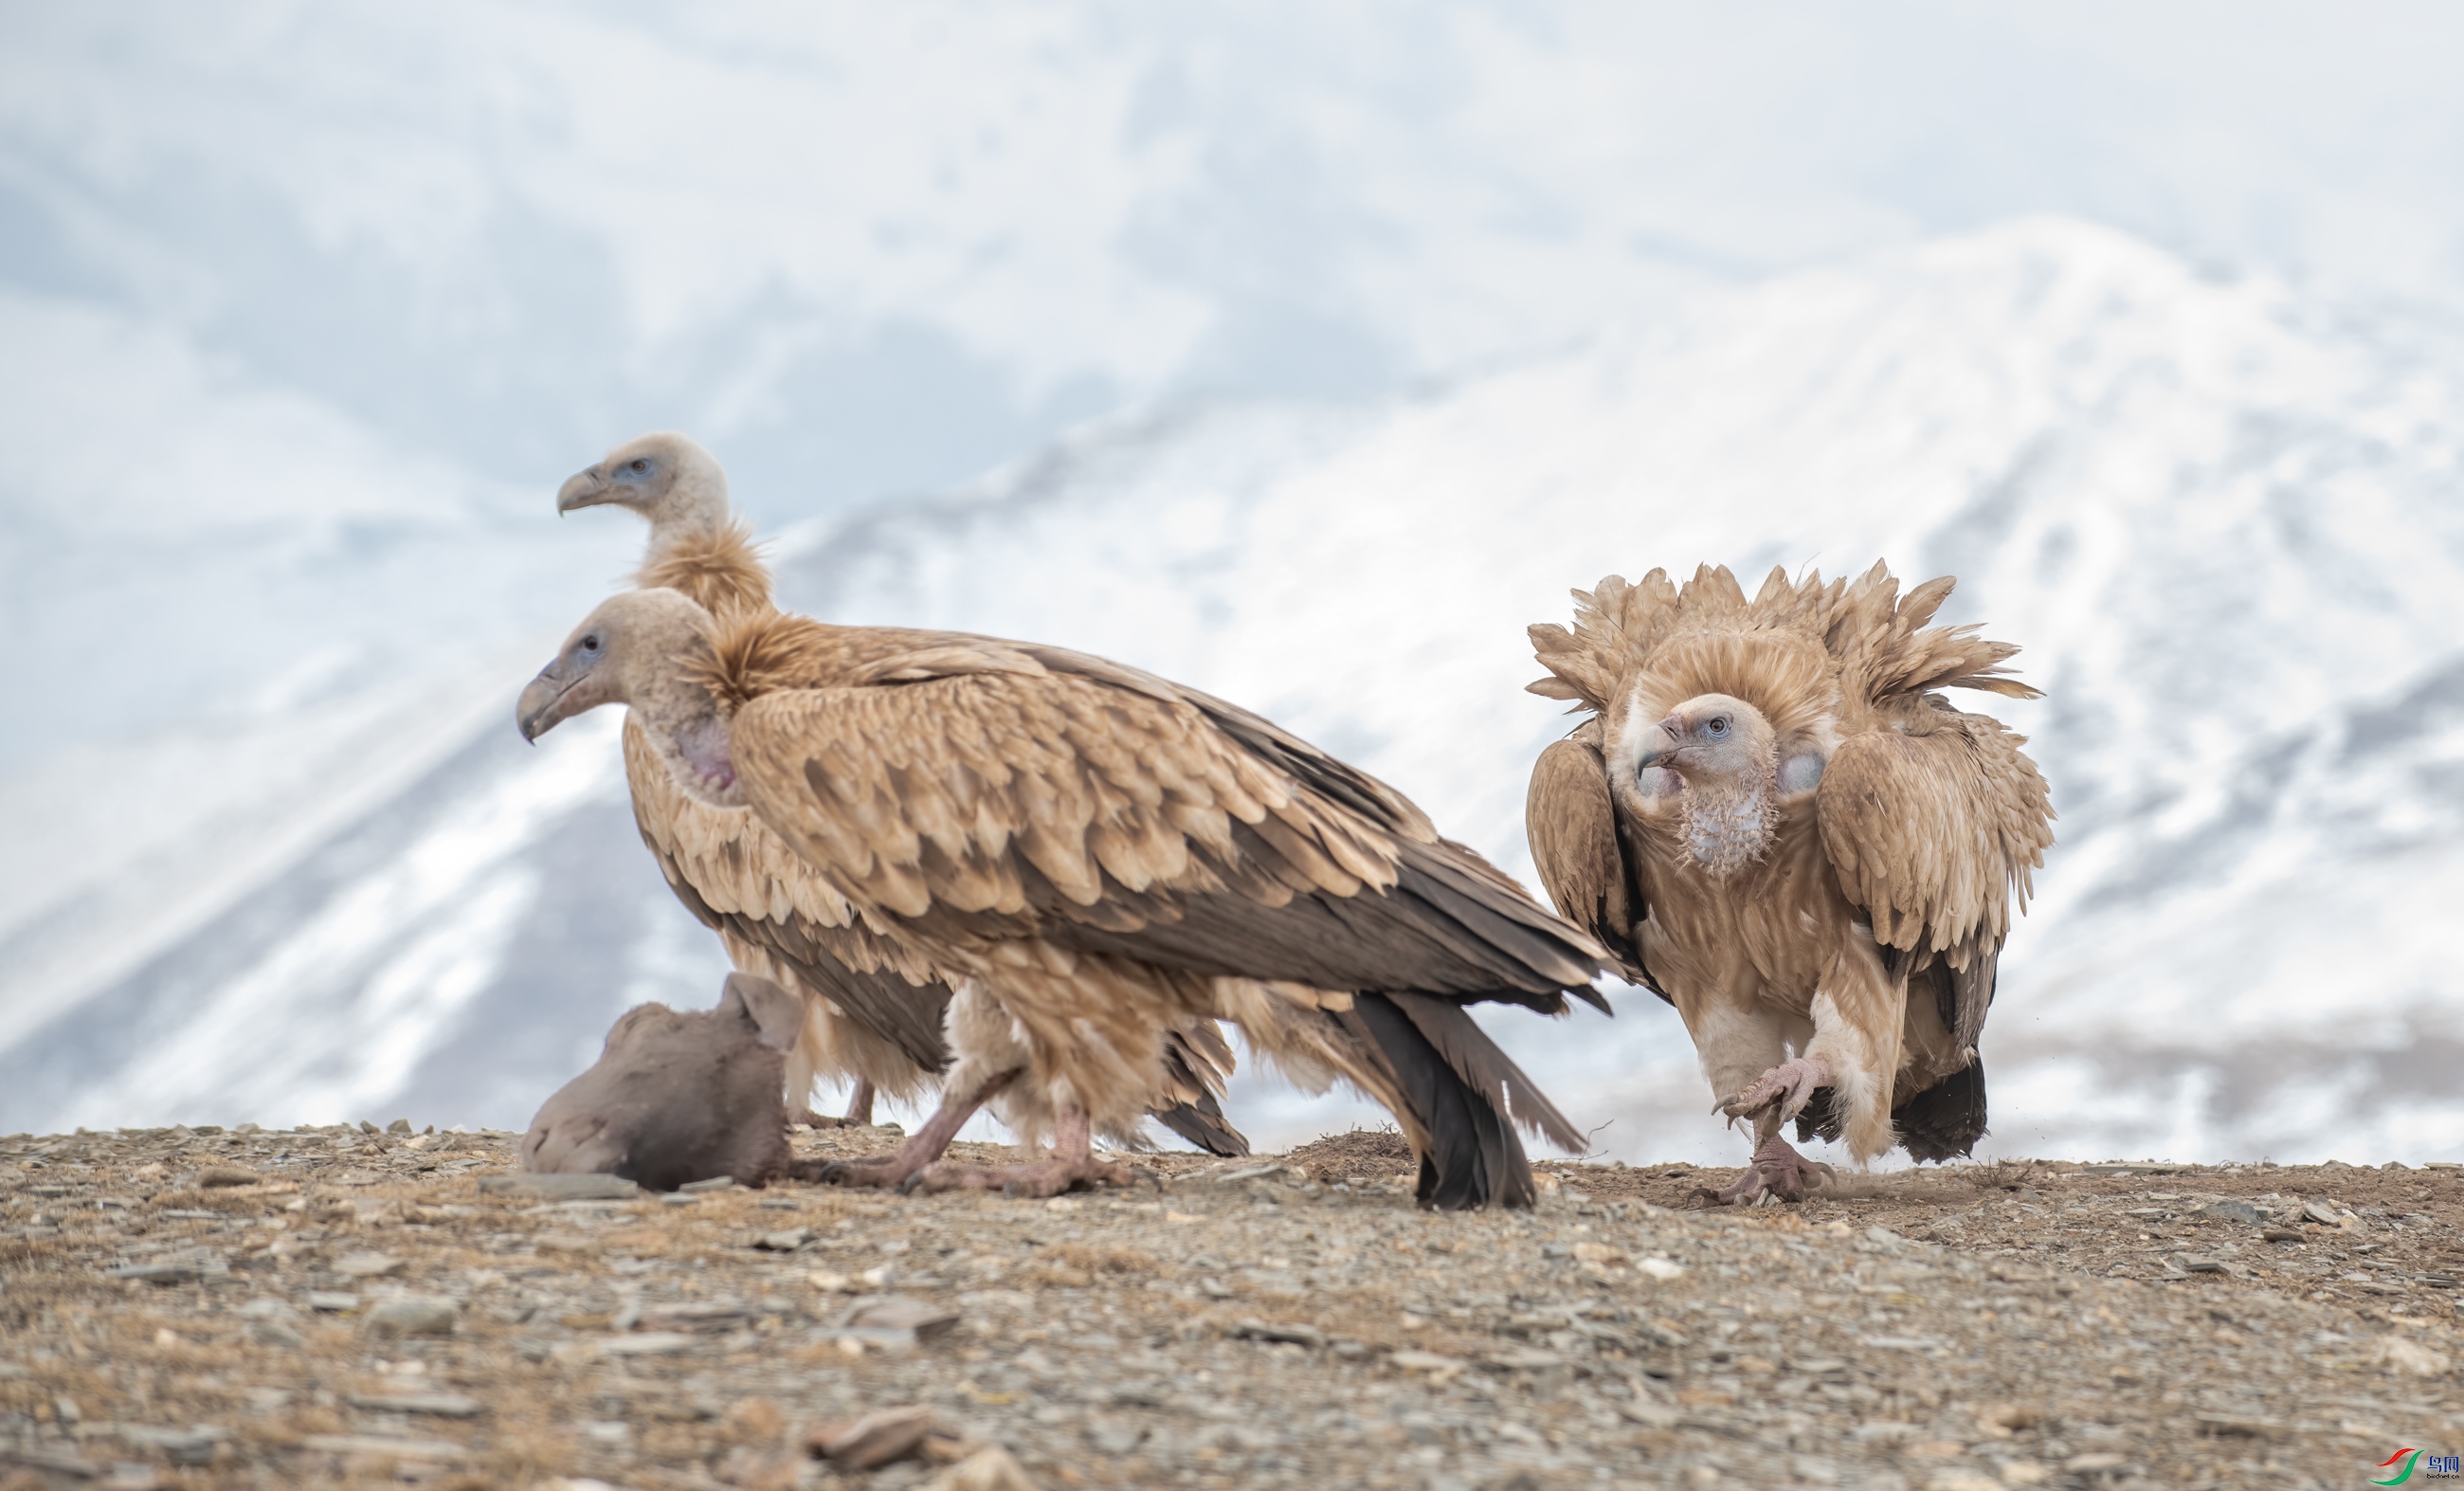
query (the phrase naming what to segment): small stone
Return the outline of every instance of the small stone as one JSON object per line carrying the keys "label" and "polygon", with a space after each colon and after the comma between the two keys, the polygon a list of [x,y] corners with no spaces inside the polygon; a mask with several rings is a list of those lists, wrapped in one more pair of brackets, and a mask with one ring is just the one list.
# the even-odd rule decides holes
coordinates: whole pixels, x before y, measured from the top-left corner
{"label": "small stone", "polygon": [[2454,1365],[2445,1353],[2402,1336],[2387,1336],[2379,1343],[2375,1358],[2381,1365],[2393,1371],[2407,1375],[2432,1378],[2446,1375]]}
{"label": "small stone", "polygon": [[842,1324],[860,1329],[907,1330],[922,1341],[948,1333],[961,1318],[957,1310],[917,1299],[894,1294],[869,1299],[851,1307]]}
{"label": "small stone", "polygon": [[122,1440],[158,1449],[176,1465],[204,1466],[214,1461],[216,1448],[230,1437],[229,1432],[203,1424],[185,1430],[121,1424],[119,1431]]}
{"label": "small stone", "polygon": [[2194,1416],[2196,1432],[2209,1437],[2262,1439],[2276,1437],[2282,1432],[2281,1426],[2264,1421],[2204,1412]]}
{"label": "small stone", "polygon": [[452,1300],[441,1297],[404,1295],[382,1300],[366,1312],[363,1324],[369,1333],[380,1337],[412,1337],[448,1336],[454,1332],[460,1306]]}
{"label": "small stone", "polygon": [[679,1193],[701,1194],[737,1189],[734,1176],[722,1175],[682,1185],[676,1189]]}
{"label": "small stone", "polygon": [[2230,1264],[2223,1259],[2198,1256],[2186,1256],[2181,1258],[2179,1266],[2183,1271],[2192,1274],[2229,1274],[2232,1270]]}
{"label": "small stone", "polygon": [[1238,1323],[1232,1326],[1229,1333],[1237,1339],[1297,1345],[1314,1350],[1323,1348],[1326,1339],[1323,1332],[1313,1325],[1296,1323],[1272,1323],[1250,1320]]}
{"label": "small stone", "polygon": [[2300,1213],[2302,1216],[2312,1222],[2328,1226],[2343,1226],[2346,1218],[2346,1213],[2341,1213],[2323,1202],[2313,1200],[2304,1203]]}
{"label": "small stone", "polygon": [[126,1265],[109,1270],[108,1278],[139,1281],[160,1286],[167,1286],[198,1282],[205,1276],[202,1268],[195,1263],[168,1261]]}
{"label": "small stone", "polygon": [[806,1436],[809,1452],[852,1470],[869,1471],[913,1455],[936,1426],[933,1408],[917,1405],[879,1411],[850,1421],[823,1426]]}
{"label": "small stone", "polygon": [[358,1310],[361,1304],[360,1297],[353,1293],[334,1291],[309,1291],[302,1298],[311,1310],[322,1313],[346,1313]]}
{"label": "small stone", "polygon": [[456,1418],[473,1418],[480,1413],[481,1405],[476,1399],[462,1394],[447,1393],[375,1394],[368,1393],[350,1394],[349,1401],[354,1407],[368,1410]]}
{"label": "small stone", "polygon": [[796,1252],[807,1246],[813,1240],[813,1230],[804,1226],[763,1234],[753,1240],[752,1246],[759,1250],[786,1253]]}
{"label": "small stone", "polygon": [[1683,1266],[1664,1257],[1653,1256],[1635,1259],[1632,1264],[1639,1272],[1656,1280],[1668,1281],[1682,1277],[1687,1272]]}
{"label": "small stone", "polygon": [[2205,1219],[2255,1226],[2261,1219],[2258,1210],[2247,1202],[2235,1199],[2223,1199],[2200,1207],[2194,1214]]}
{"label": "small stone", "polygon": [[1440,1377],[1447,1377],[1462,1373],[1469,1365],[1465,1360],[1438,1353],[1415,1349],[1391,1352],[1386,1360],[1393,1366],[1403,1370],[1424,1372]]}
{"label": "small stone", "polygon": [[922,1486],[918,1491],[1038,1491],[1017,1460],[1001,1446],[986,1446],[969,1455]]}
{"label": "small stone", "polygon": [[393,1135],[409,1136],[413,1131],[413,1127],[407,1119],[398,1118],[386,1125],[385,1132]]}
{"label": "small stone", "polygon": [[664,1355],[685,1351],[696,1344],[696,1336],[679,1332],[650,1332],[647,1331],[610,1337],[585,1344],[593,1354],[604,1356]]}
{"label": "small stone", "polygon": [[357,1252],[345,1256],[334,1264],[334,1272],[352,1279],[374,1279],[398,1277],[407,1270],[407,1261],[401,1257],[371,1252]]}
{"label": "small stone", "polygon": [[1573,1256],[1579,1261],[1599,1264],[1609,1267],[1623,1267],[1628,1260],[1626,1255],[1620,1250],[1601,1244],[1590,1242],[1578,1242],[1572,1247]]}
{"label": "small stone", "polygon": [[325,1454],[434,1460],[456,1460],[468,1458],[469,1452],[465,1447],[449,1441],[380,1435],[308,1435],[300,1442],[304,1448]]}
{"label": "small stone", "polygon": [[2280,1227],[2268,1227],[2261,1232],[2262,1239],[2271,1242],[2299,1242],[2304,1240],[2303,1235],[2295,1229]]}
{"label": "small stone", "polygon": [[262,1183],[264,1177],[255,1171],[239,1167],[214,1166],[201,1170],[195,1180],[200,1187],[209,1189],[249,1186]]}

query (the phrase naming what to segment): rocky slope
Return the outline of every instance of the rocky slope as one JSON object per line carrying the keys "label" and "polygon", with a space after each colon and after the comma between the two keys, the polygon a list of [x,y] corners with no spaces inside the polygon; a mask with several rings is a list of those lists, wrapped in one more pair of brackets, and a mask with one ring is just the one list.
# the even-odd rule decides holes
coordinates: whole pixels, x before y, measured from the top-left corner
{"label": "rocky slope", "polygon": [[[1248,1163],[1155,1156],[1155,1189],[1026,1203],[982,1194],[903,1197],[808,1188],[586,1199],[504,1180],[510,1135],[407,1133],[178,1130],[10,1139],[0,1156],[0,1466],[1,1485],[478,1485],[1496,1487],[1780,1484],[1940,1488],[2143,1484],[2343,1486],[2400,1447],[2464,1448],[2464,1384],[2454,1367],[2464,1171],[2336,1167],[1981,1166],[1864,1183],[1800,1208],[1687,1211],[1696,1189],[1728,1177],[1685,1167],[1552,1166],[1536,1213],[1435,1216],[1410,1208],[1394,1136],[1356,1132]],[[804,1153],[866,1153],[894,1136],[857,1130],[799,1138]]]}

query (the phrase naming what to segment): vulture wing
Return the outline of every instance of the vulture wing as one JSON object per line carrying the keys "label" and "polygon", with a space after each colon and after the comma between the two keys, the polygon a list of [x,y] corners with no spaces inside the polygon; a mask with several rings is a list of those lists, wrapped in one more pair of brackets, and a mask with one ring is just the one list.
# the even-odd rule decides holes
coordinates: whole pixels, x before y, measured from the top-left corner
{"label": "vulture wing", "polygon": [[942,1032],[942,1013],[952,994],[947,985],[902,947],[866,927],[851,906],[754,813],[712,809],[688,798],[651,749],[637,720],[628,717],[622,738],[638,828],[666,878],[687,907],[711,928],[769,952],[854,1021],[893,1044],[925,1071],[941,1071],[952,1058]]}
{"label": "vulture wing", "polygon": [[1561,915],[1593,934],[1613,955],[1628,982],[1650,985],[1634,931],[1645,917],[1646,904],[1621,839],[1617,814],[1607,786],[1605,761],[1597,743],[1599,728],[1596,719],[1543,751],[1533,768],[1527,799],[1527,835],[1541,879]]}
{"label": "vulture wing", "polygon": [[1845,897],[1866,910],[1879,944],[1951,968],[1946,1020],[1963,1047],[1973,1044],[1991,996],[1994,960],[2007,932],[2013,899],[2024,909],[2033,871],[2053,840],[2047,784],[2019,748],[2024,741],[1989,717],[1956,711],[1930,696],[1902,701],[1896,718],[1842,741],[1824,771],[1815,798],[1818,832]]}
{"label": "vulture wing", "polygon": [[[932,937],[987,944],[1025,937],[1206,975],[1286,981],[1331,990],[1411,990],[1461,999],[1501,999],[1558,1013],[1568,989],[1586,993],[1601,952],[1460,846],[1400,835],[1353,799],[1410,804],[1364,774],[1317,763],[1297,772],[1287,736],[1258,746],[1193,699],[1070,667],[1061,672],[1013,645],[955,638],[867,663],[869,685],[763,693],[739,708],[733,725],[734,759],[755,808],[859,901],[930,927]],[[1331,777],[1341,794],[1320,790],[1314,781]]]}

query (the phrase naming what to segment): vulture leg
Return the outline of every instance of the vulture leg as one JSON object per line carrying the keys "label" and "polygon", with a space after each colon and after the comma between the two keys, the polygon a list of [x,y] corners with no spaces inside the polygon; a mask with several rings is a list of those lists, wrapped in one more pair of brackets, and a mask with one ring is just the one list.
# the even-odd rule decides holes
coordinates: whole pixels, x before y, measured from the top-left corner
{"label": "vulture leg", "polygon": [[869,1079],[859,1077],[849,1095],[847,1110],[841,1124],[848,1126],[871,1126],[873,1120],[872,1115],[874,1087]]}
{"label": "vulture leg", "polygon": [[902,1188],[936,1162],[962,1126],[988,1101],[1021,1074],[1016,1070],[998,1073],[970,1094],[947,1093],[940,1107],[891,1154],[864,1161],[835,1162],[819,1168],[810,1177],[823,1183],[853,1187]]}
{"label": "vulture leg", "polygon": [[1810,1190],[1819,1190],[1833,1173],[1831,1166],[1803,1158],[1778,1133],[1778,1121],[1774,1115],[1757,1121],[1757,1128],[1762,1134],[1748,1166],[1731,1185],[1709,1194],[1722,1204],[1753,1205],[1763,1201],[1800,1202]]}
{"label": "vulture leg", "polygon": [[871,1126],[874,1088],[869,1079],[859,1078],[850,1091],[847,1113],[843,1117],[831,1117],[818,1113],[808,1105],[790,1110],[789,1122],[816,1128]]}
{"label": "vulture leg", "polygon": [[1001,1189],[1008,1196],[1030,1198],[1054,1197],[1074,1188],[1107,1183],[1127,1188],[1133,1186],[1143,1172],[1097,1159],[1092,1154],[1090,1121],[1086,1109],[1070,1103],[1057,1109],[1052,1158],[1020,1167],[986,1167],[936,1164],[917,1175],[905,1190]]}
{"label": "vulture leg", "polygon": [[1753,1205],[1764,1201],[1797,1202],[1831,1175],[1831,1167],[1804,1159],[1780,1135],[1781,1125],[1804,1108],[1815,1091],[1833,1081],[1828,1066],[1818,1057],[1795,1057],[1770,1069],[1745,1091],[1720,1104],[1731,1118],[1751,1117],[1757,1144],[1746,1168],[1731,1186],[1712,1193],[1723,1204]]}

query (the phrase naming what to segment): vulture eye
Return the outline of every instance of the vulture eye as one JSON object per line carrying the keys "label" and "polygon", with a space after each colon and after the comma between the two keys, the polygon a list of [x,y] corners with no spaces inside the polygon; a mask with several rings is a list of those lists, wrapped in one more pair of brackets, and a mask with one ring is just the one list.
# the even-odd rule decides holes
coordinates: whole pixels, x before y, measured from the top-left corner
{"label": "vulture eye", "polygon": [[1710,719],[1705,725],[1706,733],[1714,737],[1726,736],[1729,729],[1729,721],[1724,715]]}
{"label": "vulture eye", "polygon": [[600,637],[595,634],[583,636],[580,643],[580,649],[586,654],[594,654],[601,650],[602,644]]}
{"label": "vulture eye", "polygon": [[647,457],[636,457],[628,463],[628,469],[637,474],[646,473],[649,467],[649,463]]}

